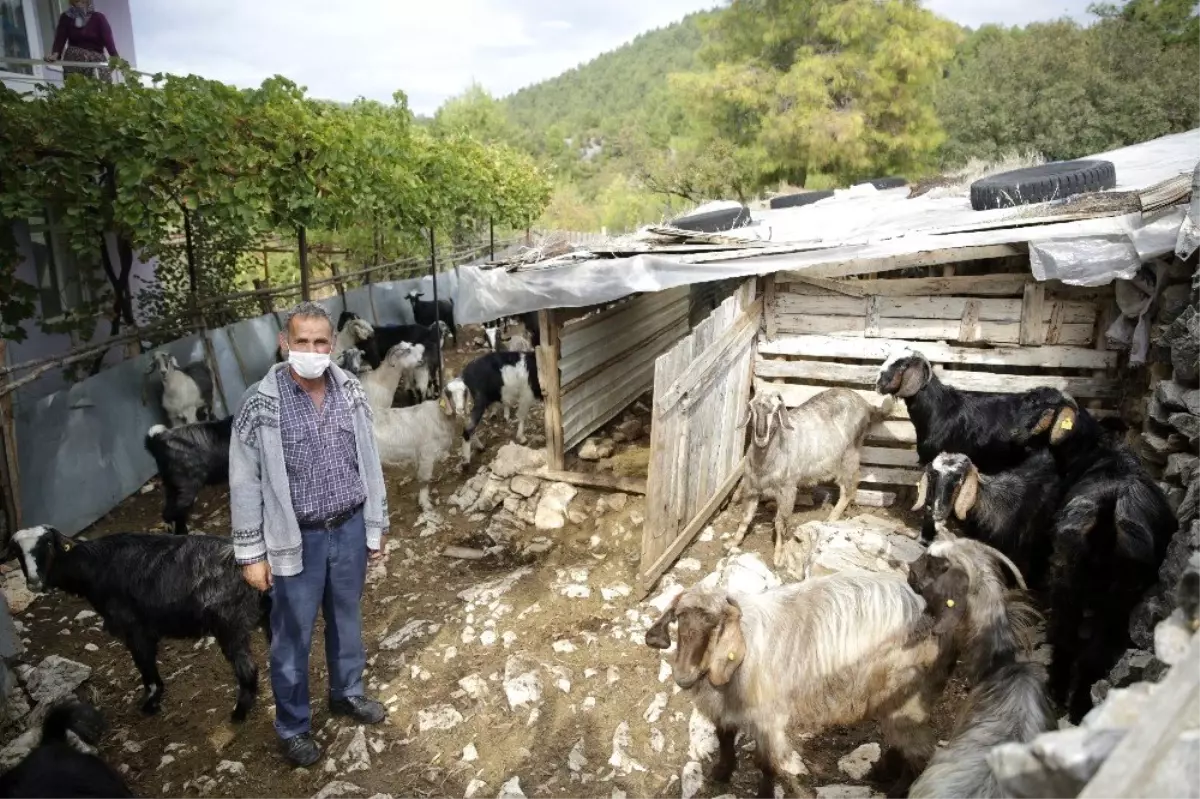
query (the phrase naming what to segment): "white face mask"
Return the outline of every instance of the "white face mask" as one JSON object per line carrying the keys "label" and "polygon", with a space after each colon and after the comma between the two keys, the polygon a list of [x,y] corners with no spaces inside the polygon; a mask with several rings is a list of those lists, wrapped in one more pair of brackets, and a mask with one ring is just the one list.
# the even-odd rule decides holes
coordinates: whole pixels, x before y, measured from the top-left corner
{"label": "white face mask", "polygon": [[288,363],[300,377],[307,379],[315,379],[321,377],[331,364],[331,357],[328,353],[288,351]]}

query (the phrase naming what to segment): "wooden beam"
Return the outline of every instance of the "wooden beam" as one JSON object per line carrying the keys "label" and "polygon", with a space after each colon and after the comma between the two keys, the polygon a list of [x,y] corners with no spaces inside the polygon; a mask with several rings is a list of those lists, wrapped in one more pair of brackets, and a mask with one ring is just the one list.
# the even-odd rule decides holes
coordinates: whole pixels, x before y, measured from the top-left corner
{"label": "wooden beam", "polygon": [[639,579],[639,599],[647,596],[659,578],[687,547],[726,500],[742,475],[746,461],[744,456],[727,479],[680,533],[674,543],[652,564],[648,566],[644,564]]}
{"label": "wooden beam", "polygon": [[776,316],[777,312],[776,297],[776,277],[773,273],[764,277],[764,299],[765,331],[767,340],[774,340],[777,334]]}
{"label": "wooden beam", "polygon": [[703,353],[691,366],[686,374],[681,377],[660,397],[655,400],[660,413],[666,412],[685,399],[689,393],[703,385],[712,371],[742,349],[750,338],[757,334],[762,310],[762,299],[753,302],[742,314],[741,318]]}
{"label": "wooden beam", "polygon": [[1106,369],[1116,367],[1118,359],[1117,353],[1088,348],[1057,346],[1025,347],[1005,346],[986,349],[978,348],[955,347],[942,342],[902,340],[883,341],[858,338],[815,335],[785,335],[772,342],[758,342],[759,355],[773,355],[872,360],[881,362],[889,356],[891,347],[907,347],[918,350],[933,363],[1058,368]]}
{"label": "wooden beam", "polygon": [[642,479],[632,478],[613,475],[585,473],[560,470],[539,469],[522,471],[520,474],[531,477],[554,482],[562,482],[578,486],[616,491],[641,495],[646,495],[646,481]]}
{"label": "wooden beam", "polygon": [[1035,280],[1030,274],[1005,274],[959,277],[872,279],[846,281],[828,280],[808,277],[804,272],[780,272],[777,279],[791,287],[779,291],[804,294],[833,293],[861,296],[876,294],[887,296],[937,296],[941,295],[1019,297],[1025,284]]}
{"label": "wooden beam", "polygon": [[[1123,390],[1118,381],[1105,377],[1066,377],[1052,374],[1040,375],[1018,375],[958,370],[948,371],[940,366],[935,366],[934,371],[945,384],[965,391],[1014,393],[1044,386],[1057,388],[1074,396],[1107,398],[1119,396]],[[815,380],[832,383],[844,383],[865,387],[873,387],[878,377],[879,369],[872,365],[857,365],[823,361],[791,361],[759,358],[756,363],[756,376],[769,379]]]}
{"label": "wooden beam", "polygon": [[999,258],[1028,254],[1024,244],[996,244],[991,245],[956,247],[875,258],[853,257],[846,261],[816,265],[800,272],[787,273],[809,277],[830,278],[866,274],[874,272],[884,273],[906,268],[950,264],[965,261]]}
{"label": "wooden beam", "polygon": [[[23,527],[20,496],[19,463],[17,456],[17,446],[13,398],[12,392],[0,393],[0,497],[5,523],[4,537],[0,542],[0,546],[7,546],[10,535]],[[6,354],[7,342],[0,339],[0,366],[6,365]],[[6,374],[0,374],[0,388],[12,379]]]}
{"label": "wooden beam", "polygon": [[560,329],[552,309],[538,311],[541,343],[536,352],[539,374],[539,379],[543,394],[547,457],[549,466],[561,470],[565,465],[565,455],[563,445],[562,415],[559,365]]}
{"label": "wooden beam", "polygon": [[[1021,311],[1021,330],[1019,343],[1023,346],[1039,346],[1046,343],[1047,337],[1047,326],[1043,319],[1045,296],[1045,284],[1030,283],[1024,287]],[[1065,304],[1059,304],[1062,309],[1059,314],[1059,327],[1061,327],[1065,313]],[[1051,322],[1053,323],[1053,310]]]}

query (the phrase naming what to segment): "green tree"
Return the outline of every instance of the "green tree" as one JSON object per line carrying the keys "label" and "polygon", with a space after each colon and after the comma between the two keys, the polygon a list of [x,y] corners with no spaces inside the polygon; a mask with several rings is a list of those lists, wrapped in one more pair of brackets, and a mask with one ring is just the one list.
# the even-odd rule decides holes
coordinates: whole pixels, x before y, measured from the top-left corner
{"label": "green tree", "polygon": [[[937,97],[937,110],[948,135],[942,156],[947,165],[956,165],[972,157],[994,159],[1009,151],[1033,149],[1052,160],[1069,159],[1113,149],[1197,126],[1200,105],[1196,90],[1197,65],[1200,61],[1200,39],[1173,44],[1164,32],[1187,26],[1176,20],[1168,24],[1147,22],[1143,15],[1113,10],[1088,28],[1068,20],[1009,29],[987,26],[974,33],[964,43]],[[1130,3],[1126,8],[1151,4]]]}
{"label": "green tree", "polygon": [[696,137],[707,146],[723,141],[737,150],[742,162],[755,165],[757,189],[780,180],[803,186],[809,172],[832,173],[846,181],[878,174],[915,174],[927,168],[943,136],[933,109],[933,93],[958,37],[957,28],[924,9],[914,0],[735,0],[726,10],[707,21],[704,57],[711,70],[673,76],[673,85],[686,95],[694,109]]}

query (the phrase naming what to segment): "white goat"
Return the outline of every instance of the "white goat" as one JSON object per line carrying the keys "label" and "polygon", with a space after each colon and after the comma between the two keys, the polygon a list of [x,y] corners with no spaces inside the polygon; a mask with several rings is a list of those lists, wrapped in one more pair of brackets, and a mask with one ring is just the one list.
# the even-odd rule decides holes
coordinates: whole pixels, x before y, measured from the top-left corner
{"label": "white goat", "polygon": [[779,563],[787,525],[793,510],[798,489],[828,481],[835,482],[839,490],[839,498],[829,517],[831,521],[839,519],[858,489],[862,441],[871,425],[889,414],[894,402],[889,396],[879,408],[873,406],[852,390],[844,388],[831,388],[816,395],[789,412],[778,392],[765,392],[755,395],[738,426],[743,427],[753,420],[746,473],[734,501],[746,496],[744,516],[732,542],[732,547],[740,546],[752,522],[762,494],[773,496],[777,504],[775,523],[775,564]]}
{"label": "white goat", "polygon": [[755,594],[732,594],[722,588],[700,584],[682,593],[645,635],[646,645],[660,649],[670,648],[669,622],[678,619],[678,644],[672,668],[677,685],[691,692],[698,710],[715,724],[721,752],[711,778],[727,782],[736,766],[735,737],[740,728],[755,741],[758,764],[762,772],[758,796],[773,797],[775,777],[791,750],[786,731],[792,723],[812,733],[834,725],[852,725],[868,719],[879,719],[886,740],[897,748],[915,774],[922,769],[935,748],[935,737],[928,723],[929,713],[953,665],[954,653],[924,627],[923,602],[898,575],[838,574],[783,586]]}
{"label": "white goat", "polygon": [[371,408],[377,413],[392,406],[396,392],[402,380],[412,373],[421,363],[424,352],[424,345],[402,342],[392,347],[378,368],[363,375],[360,380]]}
{"label": "white goat", "polygon": [[419,500],[422,510],[430,510],[432,506],[429,494],[429,484],[432,480],[434,468],[450,451],[461,433],[461,426],[457,423],[454,410],[444,397],[438,400],[431,400],[406,408],[383,408],[375,412],[374,431],[382,465],[389,466],[416,465],[418,480],[421,484]]}
{"label": "white goat", "polygon": [[161,376],[163,385],[162,406],[167,415],[170,428],[203,420],[200,411],[207,408],[201,388],[192,377],[182,370],[174,357],[163,351],[159,351],[154,354],[150,370],[157,369]]}
{"label": "white goat", "polygon": [[370,339],[374,334],[374,329],[369,322],[360,318],[355,318],[347,321],[343,328],[336,334],[332,355],[336,357],[345,350],[358,347],[362,343]]}

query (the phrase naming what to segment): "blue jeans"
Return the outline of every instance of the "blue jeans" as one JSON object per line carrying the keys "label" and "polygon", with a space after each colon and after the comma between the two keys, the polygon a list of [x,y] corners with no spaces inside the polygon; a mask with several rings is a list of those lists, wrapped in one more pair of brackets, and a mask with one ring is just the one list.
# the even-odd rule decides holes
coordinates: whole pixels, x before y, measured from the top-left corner
{"label": "blue jeans", "polygon": [[310,732],[309,659],[313,634],[318,611],[323,610],[325,621],[325,647],[329,678],[330,698],[335,699],[363,695],[362,677],[365,665],[365,648],[363,643],[361,607],[367,564],[366,533],[363,512],[359,511],[340,527],[331,530],[301,531],[303,568],[298,575],[273,578],[271,619],[272,639],[270,651],[271,683],[276,705],[275,729],[282,739]]}

